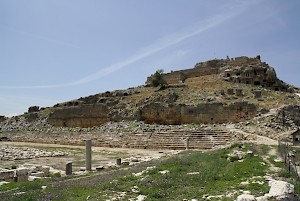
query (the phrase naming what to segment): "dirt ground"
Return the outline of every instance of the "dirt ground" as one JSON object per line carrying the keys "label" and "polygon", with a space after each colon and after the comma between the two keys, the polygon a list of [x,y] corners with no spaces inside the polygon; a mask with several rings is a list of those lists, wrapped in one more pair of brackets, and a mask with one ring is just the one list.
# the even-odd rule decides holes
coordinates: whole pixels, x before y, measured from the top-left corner
{"label": "dirt ground", "polygon": [[[56,144],[27,143],[25,142],[0,142],[0,147],[4,146],[17,147],[24,147],[33,148],[41,150],[52,151],[60,151],[67,152],[69,155],[58,157],[46,157],[30,159],[19,160],[9,161],[0,161],[0,168],[7,168],[13,165],[19,167],[25,164],[33,164],[45,166],[49,166],[55,169],[63,171],[65,170],[65,166],[67,162],[72,161],[73,165],[73,172],[79,171],[85,167],[85,146],[60,145]],[[97,147],[92,147],[92,167],[104,166],[106,168],[116,165],[116,159],[121,158],[123,162],[129,162],[129,164],[132,164],[144,161],[148,161],[154,159],[164,157],[178,153],[180,151],[166,150],[160,150],[138,149],[117,148]]]}

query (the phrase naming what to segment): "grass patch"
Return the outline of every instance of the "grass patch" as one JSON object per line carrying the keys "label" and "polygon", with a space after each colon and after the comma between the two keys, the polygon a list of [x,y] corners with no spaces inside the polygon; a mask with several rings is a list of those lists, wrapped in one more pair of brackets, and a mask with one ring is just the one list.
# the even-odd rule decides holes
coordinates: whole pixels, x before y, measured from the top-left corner
{"label": "grass patch", "polygon": [[[41,191],[41,184],[37,183],[30,187],[26,194],[18,196],[18,200],[38,200],[40,196],[52,198],[50,200],[86,200],[87,196],[91,200],[108,200],[106,199],[127,200],[142,195],[148,196],[146,200],[171,200],[196,199],[201,200],[203,196],[208,195],[214,196],[237,192],[235,195],[229,198],[221,197],[223,201],[236,199],[240,190],[248,190],[254,195],[259,196],[264,195],[269,189],[268,185],[264,182],[259,183],[254,181],[264,181],[262,176],[266,175],[268,169],[267,165],[263,165],[263,158],[256,156],[248,155],[241,161],[231,162],[227,160],[227,154],[231,153],[234,149],[245,151],[250,150],[265,152],[265,148],[260,148],[251,144],[247,145],[237,144],[230,148],[209,152],[184,152],[180,154],[164,160],[155,162],[155,168],[145,171],[146,167],[143,168],[143,174],[136,176],[127,171],[137,167],[131,167],[122,174],[117,171],[111,175],[108,171],[100,177],[93,176],[64,182],[57,182],[53,185],[48,184],[46,189]],[[240,184],[250,178],[254,178],[250,180],[249,185],[242,185]],[[220,198],[213,198],[210,200],[220,200]],[[134,172],[140,172],[140,170]]]}

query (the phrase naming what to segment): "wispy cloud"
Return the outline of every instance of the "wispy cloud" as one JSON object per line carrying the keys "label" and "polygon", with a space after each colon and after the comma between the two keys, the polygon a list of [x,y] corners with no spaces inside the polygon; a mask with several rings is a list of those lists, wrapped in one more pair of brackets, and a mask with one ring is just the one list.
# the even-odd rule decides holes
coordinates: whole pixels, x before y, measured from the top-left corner
{"label": "wispy cloud", "polygon": [[241,3],[238,8],[234,8],[227,10],[223,13],[203,20],[198,23],[192,28],[185,32],[180,32],[169,35],[158,40],[158,41],[151,45],[142,49],[138,52],[132,56],[122,61],[113,64],[104,68],[103,68],[96,72],[92,74],[77,80],[73,82],[61,84],[53,85],[29,86],[0,86],[0,88],[19,89],[37,89],[54,88],[69,87],[83,84],[91,82],[106,76],[119,70],[129,65],[141,60],[145,58],[169,47],[180,43],[186,40],[196,36],[206,31],[216,27],[221,24],[226,22],[243,12],[243,11],[249,4]]}
{"label": "wispy cloud", "polygon": [[32,38],[48,42],[53,43],[60,46],[64,46],[78,49],[79,47],[73,44],[69,43],[59,40],[47,37],[42,35],[36,34],[19,29],[15,29],[17,28],[7,26],[8,29],[16,33]]}

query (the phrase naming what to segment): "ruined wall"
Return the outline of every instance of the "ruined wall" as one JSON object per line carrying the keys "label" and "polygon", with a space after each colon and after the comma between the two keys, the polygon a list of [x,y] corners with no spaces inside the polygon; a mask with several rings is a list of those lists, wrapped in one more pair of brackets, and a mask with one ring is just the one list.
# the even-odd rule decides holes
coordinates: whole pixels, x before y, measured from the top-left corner
{"label": "ruined wall", "polygon": [[[194,68],[176,71],[169,73],[164,74],[164,78],[168,85],[169,84],[176,84],[184,82],[187,78],[198,77],[208,75],[217,74],[221,73],[222,68],[226,67],[227,66],[241,66],[247,64],[252,64],[260,62],[260,57],[258,56],[254,58],[250,58],[243,56],[242,57],[238,57],[230,59],[229,58],[225,59],[216,59],[198,63],[194,66]],[[147,78],[146,85],[151,85],[152,75],[151,76]]]}
{"label": "ruined wall", "polygon": [[[194,68],[190,69],[182,70],[164,74],[164,78],[167,84],[174,84],[183,83],[187,78],[198,77],[208,75],[216,74],[220,74],[223,78],[226,81],[244,84],[249,84],[259,86],[273,90],[278,91],[283,91],[294,92],[295,88],[285,83],[277,78],[275,70],[266,63],[261,61],[259,56],[252,58],[244,56],[240,57],[223,59],[217,59],[211,60],[204,62],[197,63]],[[147,78],[146,85],[151,86],[152,75]]]}
{"label": "ruined wall", "polygon": [[110,121],[110,119],[108,115],[108,108],[106,105],[102,104],[93,104],[91,105],[86,105],[67,107],[59,108],[54,110],[50,115],[48,121],[51,125],[56,126],[78,127],[84,127],[82,128],[91,127],[103,124],[109,121]]}
{"label": "ruined wall", "polygon": [[[176,84],[183,83],[187,78],[204,76],[207,75],[218,74],[219,72],[219,67],[213,68],[209,66],[205,66],[200,68],[198,67],[196,68],[177,71],[176,71],[169,73],[163,74],[164,80],[165,80],[167,84]],[[149,78],[148,76],[146,83],[147,85],[151,85],[152,76],[150,76]]]}
{"label": "ruined wall", "polygon": [[238,102],[228,105],[224,105],[221,103],[206,103],[200,104],[196,106],[180,105],[165,104],[156,102],[158,103],[151,103],[147,105],[140,110],[140,120],[144,121],[147,123],[170,124],[174,124],[197,123],[197,124],[204,123],[215,123],[238,122],[244,120],[249,119],[255,116],[257,112],[257,109],[255,105],[244,102]]}

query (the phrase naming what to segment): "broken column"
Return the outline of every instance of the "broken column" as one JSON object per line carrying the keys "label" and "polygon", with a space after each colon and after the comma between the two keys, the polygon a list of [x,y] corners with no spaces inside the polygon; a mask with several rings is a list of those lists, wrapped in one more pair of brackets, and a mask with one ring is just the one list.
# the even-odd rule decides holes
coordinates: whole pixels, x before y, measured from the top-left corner
{"label": "broken column", "polygon": [[28,181],[28,175],[29,177],[28,170],[27,168],[19,168],[15,170],[15,176],[14,174],[15,178],[15,181],[18,182],[23,182]]}
{"label": "broken column", "polygon": [[66,172],[65,170],[66,175],[72,175],[72,162],[67,162],[66,165]]}
{"label": "broken column", "polygon": [[86,171],[91,171],[92,163],[92,153],[91,148],[92,144],[91,140],[87,140],[85,141],[86,151]]}
{"label": "broken column", "polygon": [[119,167],[121,164],[121,158],[117,158],[116,161],[116,163]]}
{"label": "broken column", "polygon": [[186,150],[189,150],[189,138],[186,138]]}
{"label": "broken column", "polygon": [[44,173],[44,177],[48,177],[50,174],[50,167],[48,166],[42,166],[42,172]]}

